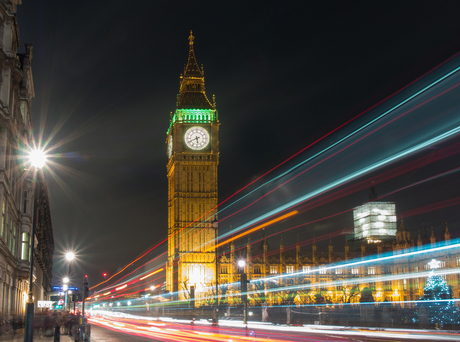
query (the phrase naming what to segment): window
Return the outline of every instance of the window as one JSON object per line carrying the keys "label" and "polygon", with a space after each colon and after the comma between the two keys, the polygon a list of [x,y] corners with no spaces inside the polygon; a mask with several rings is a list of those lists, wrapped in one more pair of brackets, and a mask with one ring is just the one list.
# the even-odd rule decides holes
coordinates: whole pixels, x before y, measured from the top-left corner
{"label": "window", "polygon": [[319,274],[326,274],[326,268],[324,266],[320,266],[319,269]]}
{"label": "window", "polygon": [[384,287],[385,291],[392,291],[392,288],[391,281],[385,281],[385,283]]}
{"label": "window", "polygon": [[23,232],[22,235],[22,248],[21,259],[24,260],[29,261],[29,233],[25,232]]}
{"label": "window", "polygon": [[418,266],[414,266],[414,272],[418,272],[419,270],[418,271]]}
{"label": "window", "polygon": [[13,228],[12,241],[12,247],[11,251],[14,257],[15,255],[16,257],[17,241],[17,228],[15,224],[12,228]]}
{"label": "window", "polygon": [[254,266],[254,274],[261,274],[261,267],[259,266]]}
{"label": "window", "polygon": [[343,273],[343,269],[342,268],[338,268],[335,270],[335,274],[340,275]]}
{"label": "window", "polygon": [[441,261],[440,264],[440,268],[445,268],[446,262],[445,261]]}
{"label": "window", "polygon": [[420,289],[420,285],[418,277],[417,279],[416,277],[414,281],[415,283],[415,289],[418,289],[416,290]]}
{"label": "window", "polygon": [[403,279],[403,289],[406,290],[407,290],[407,280],[405,279]]}
{"label": "window", "polygon": [[294,273],[294,266],[286,266],[286,273],[290,274]]}
{"label": "window", "polygon": [[27,212],[28,203],[29,199],[28,197],[29,193],[28,190],[25,190],[24,193],[24,198],[23,209],[23,213],[26,214]]}
{"label": "window", "polygon": [[273,265],[271,265],[270,268],[270,274],[277,274],[277,266]]}
{"label": "window", "polygon": [[13,233],[13,223],[11,218],[10,216],[8,227],[9,225],[9,230],[7,240],[7,245],[9,250],[12,251]]}
{"label": "window", "polygon": [[368,275],[375,275],[375,267],[368,267]]}
{"label": "window", "polygon": [[221,274],[228,274],[228,270],[227,266],[222,266],[221,269]]}
{"label": "window", "polygon": [[459,266],[460,266],[460,258],[457,258],[456,261],[456,265]]}
{"label": "window", "polygon": [[307,273],[311,271],[311,266],[302,266],[302,271],[305,273]]}
{"label": "window", "polygon": [[355,275],[359,274],[359,268],[352,268],[351,271],[352,274]]}
{"label": "window", "polygon": [[6,224],[6,202],[4,199],[2,207],[2,213],[1,230],[1,235],[5,240]]}

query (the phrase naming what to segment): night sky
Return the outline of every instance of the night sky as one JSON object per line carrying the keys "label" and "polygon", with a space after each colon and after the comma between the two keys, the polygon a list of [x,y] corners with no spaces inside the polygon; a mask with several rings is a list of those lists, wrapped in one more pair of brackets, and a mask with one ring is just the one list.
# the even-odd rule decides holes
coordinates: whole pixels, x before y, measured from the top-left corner
{"label": "night sky", "polygon": [[[179,77],[187,60],[189,32],[193,30],[197,62],[204,65],[207,95],[210,99],[215,93],[220,123],[219,199],[223,200],[243,186],[312,142],[425,73],[460,50],[460,3],[456,1],[371,1],[285,2],[211,1],[130,1],[49,0],[44,2],[24,1],[18,11],[21,44],[34,44],[33,69],[36,95],[33,105],[35,136],[43,135],[55,149],[57,166],[47,173],[56,250],[53,282],[58,283],[65,269],[61,253],[75,247],[79,256],[73,277],[78,287],[82,274],[89,274],[92,284],[99,281],[103,272],[111,274],[167,236],[166,132],[179,88]],[[457,206],[406,220],[414,236],[421,221],[441,225],[448,217],[453,238],[459,236],[460,220]],[[430,202],[417,203],[418,194],[406,194],[392,197],[401,212],[414,209]],[[444,199],[458,195],[445,189],[460,188],[458,183],[443,183],[431,189]],[[367,190],[352,195],[345,200],[350,208],[367,200]],[[322,233],[344,228],[330,225],[322,228]],[[376,192],[386,192],[384,184]],[[339,208],[327,208],[332,212]]]}

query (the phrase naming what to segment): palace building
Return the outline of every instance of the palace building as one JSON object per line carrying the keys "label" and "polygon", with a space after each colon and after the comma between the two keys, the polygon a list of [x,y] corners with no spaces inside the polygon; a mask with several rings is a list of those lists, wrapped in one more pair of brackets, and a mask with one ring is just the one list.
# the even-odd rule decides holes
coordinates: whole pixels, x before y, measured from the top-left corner
{"label": "palace building", "polygon": [[203,68],[198,65],[194,51],[194,37],[191,32],[189,38],[189,51],[188,60],[183,74],[180,78],[180,87],[175,112],[171,113],[170,124],[166,138],[168,159],[167,166],[168,188],[168,240],[167,289],[172,292],[183,291],[190,291],[190,286],[201,286],[215,281],[215,263],[214,240],[217,233],[216,216],[217,212],[218,196],[217,169],[219,161],[218,131],[219,124],[215,101],[211,103],[206,94]]}

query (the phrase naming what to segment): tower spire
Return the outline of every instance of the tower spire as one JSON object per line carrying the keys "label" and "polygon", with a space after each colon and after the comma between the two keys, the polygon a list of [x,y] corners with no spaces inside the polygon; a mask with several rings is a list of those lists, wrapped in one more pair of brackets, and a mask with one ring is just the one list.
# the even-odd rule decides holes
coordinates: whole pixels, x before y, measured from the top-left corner
{"label": "tower spire", "polygon": [[189,39],[188,37],[189,43],[189,54],[187,64],[184,71],[184,76],[187,77],[202,77],[204,76],[202,71],[197,62],[196,59],[194,52],[194,41],[195,37],[193,35],[191,29]]}

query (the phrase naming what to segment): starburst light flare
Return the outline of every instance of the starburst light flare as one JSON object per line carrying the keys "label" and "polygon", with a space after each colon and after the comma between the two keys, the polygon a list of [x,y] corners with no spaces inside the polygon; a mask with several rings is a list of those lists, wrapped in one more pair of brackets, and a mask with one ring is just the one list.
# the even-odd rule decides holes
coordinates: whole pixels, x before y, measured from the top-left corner
{"label": "starburst light flare", "polygon": [[44,167],[46,163],[47,159],[46,153],[45,153],[43,149],[41,149],[35,148],[29,152],[29,160],[32,166],[38,169],[40,169]]}

